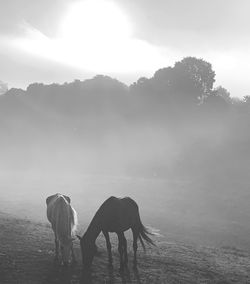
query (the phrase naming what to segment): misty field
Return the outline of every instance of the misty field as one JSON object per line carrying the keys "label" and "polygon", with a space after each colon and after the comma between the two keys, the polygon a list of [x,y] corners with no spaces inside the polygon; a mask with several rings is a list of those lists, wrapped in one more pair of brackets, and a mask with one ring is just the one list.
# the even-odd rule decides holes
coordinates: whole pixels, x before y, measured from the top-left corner
{"label": "misty field", "polygon": [[129,196],[136,200],[139,206],[143,222],[157,230],[169,239],[194,242],[202,245],[227,246],[233,246],[250,250],[250,224],[249,220],[250,212],[250,194],[247,184],[238,182],[227,184],[226,182],[199,180],[194,181],[186,180],[167,180],[154,178],[150,179],[144,178],[98,175],[78,176],[47,176],[17,176],[11,179],[7,178],[2,178],[0,203],[1,211],[20,217],[42,222],[46,222],[46,207],[45,200],[48,195],[58,192],[69,195],[72,199],[72,204],[78,213],[79,223],[78,231],[83,233],[94,214],[105,199],[112,195],[120,197]]}
{"label": "misty field", "polygon": [[[250,229],[248,222],[249,206],[249,195],[240,194],[240,185],[226,189],[227,195],[223,194],[223,187],[218,194],[218,185],[210,188],[204,187],[204,183],[184,180],[180,181],[170,181],[154,178],[150,179],[130,177],[94,175],[67,178],[58,176],[53,178],[48,176],[26,178],[22,176],[17,176],[13,179],[2,179],[1,192],[1,215],[0,252],[0,273],[3,283],[79,283],[248,283],[250,273],[250,243],[249,239]],[[156,234],[154,238],[158,248],[149,248],[146,254],[139,248],[139,272],[135,273],[130,269],[129,274],[120,275],[118,271],[118,257],[116,236],[112,236],[113,252],[115,258],[114,271],[109,271],[107,265],[107,255],[104,237],[100,235],[97,242],[99,249],[98,255],[95,259],[91,278],[83,275],[81,269],[81,259],[78,241],[74,241],[78,264],[65,272],[59,267],[53,265],[54,249],[53,233],[45,216],[46,211],[45,198],[55,192],[67,193],[72,199],[72,204],[78,213],[79,221],[78,233],[83,234],[95,212],[104,200],[111,195],[122,196],[130,196],[138,202],[143,223],[151,228]],[[131,236],[129,231],[127,237],[129,241],[129,264],[131,268],[132,253]]]}

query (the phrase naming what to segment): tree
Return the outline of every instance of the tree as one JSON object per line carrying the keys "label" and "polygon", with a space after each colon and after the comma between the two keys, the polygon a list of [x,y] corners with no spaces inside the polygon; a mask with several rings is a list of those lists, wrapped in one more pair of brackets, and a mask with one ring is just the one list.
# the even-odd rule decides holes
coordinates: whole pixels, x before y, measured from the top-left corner
{"label": "tree", "polygon": [[230,92],[229,92],[224,88],[222,86],[218,86],[218,87],[214,89],[215,94],[223,98],[226,102],[231,103],[232,101],[232,99],[230,95]]}
{"label": "tree", "polygon": [[221,96],[215,93],[208,96],[207,96],[204,100],[202,104],[202,108],[204,111],[204,107],[210,111],[211,113],[211,111],[220,113],[229,109],[230,103]]}
{"label": "tree", "polygon": [[157,70],[152,78],[148,79],[144,78],[139,79],[133,86],[133,89],[140,93],[150,92],[153,97],[161,102],[165,101],[169,104],[183,105],[183,106],[199,104],[206,97],[213,93],[213,84],[215,80],[215,73],[212,69],[212,65],[202,59],[198,59],[194,57],[187,57],[175,63],[174,67],[168,67]]}
{"label": "tree", "polygon": [[131,84],[129,88],[132,93],[141,94],[145,96],[145,95],[149,93],[151,94],[151,90],[152,88],[151,83],[151,79],[149,79],[145,77],[140,77],[137,81],[132,84]]}
{"label": "tree", "polygon": [[247,104],[249,104],[250,102],[250,96],[248,95],[247,95],[243,97],[243,102]]}
{"label": "tree", "polygon": [[177,78],[176,78],[174,70],[172,67],[165,67],[167,68],[163,68],[156,71],[153,78],[152,79],[154,83],[154,86],[155,88],[158,92],[168,94],[173,93],[173,90],[174,82],[179,79]]}
{"label": "tree", "polygon": [[200,101],[205,97],[211,95],[213,90],[213,84],[215,80],[215,73],[212,69],[212,65],[202,59],[198,59],[194,57],[187,57],[180,61],[175,63],[174,69],[176,73],[176,76],[178,80],[176,87],[179,92],[185,93],[192,96],[196,100]]}

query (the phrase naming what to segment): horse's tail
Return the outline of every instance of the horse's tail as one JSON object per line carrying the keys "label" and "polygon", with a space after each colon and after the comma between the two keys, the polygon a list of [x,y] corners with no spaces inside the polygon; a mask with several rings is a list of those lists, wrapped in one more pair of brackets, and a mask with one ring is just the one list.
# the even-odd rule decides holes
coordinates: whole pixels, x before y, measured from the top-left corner
{"label": "horse's tail", "polygon": [[152,239],[149,237],[155,235],[147,229],[142,223],[139,215],[139,211],[138,213],[139,218],[138,222],[139,221],[138,227],[139,225],[139,233],[138,237],[142,246],[144,251],[146,250],[145,246],[144,241],[150,245],[156,246]]}

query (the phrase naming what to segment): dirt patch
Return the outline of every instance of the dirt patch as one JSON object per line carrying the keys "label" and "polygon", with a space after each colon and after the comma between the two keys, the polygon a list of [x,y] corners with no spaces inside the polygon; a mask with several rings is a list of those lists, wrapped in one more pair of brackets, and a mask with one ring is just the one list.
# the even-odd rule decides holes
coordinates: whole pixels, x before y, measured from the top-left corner
{"label": "dirt patch", "polygon": [[180,243],[169,243],[163,238],[158,237],[156,241],[158,248],[149,248],[146,255],[139,249],[138,264],[138,270],[137,272],[132,269],[132,251],[131,240],[128,240],[129,254],[129,270],[125,273],[121,274],[118,269],[119,265],[119,258],[117,252],[117,243],[115,235],[112,238],[114,260],[114,270],[109,270],[107,264],[107,254],[104,239],[101,235],[98,239],[99,254],[95,257],[91,274],[87,275],[82,272],[80,250],[78,242],[75,243],[75,250],[78,263],[73,267],[65,269],[54,264],[54,246],[53,233],[49,225],[42,223],[37,223],[22,219],[15,218],[9,215],[0,212],[0,283],[5,284],[34,284],[39,283],[64,284],[84,283],[88,284],[93,283],[250,283],[250,253],[236,248],[227,247],[219,249],[204,247],[196,247]]}

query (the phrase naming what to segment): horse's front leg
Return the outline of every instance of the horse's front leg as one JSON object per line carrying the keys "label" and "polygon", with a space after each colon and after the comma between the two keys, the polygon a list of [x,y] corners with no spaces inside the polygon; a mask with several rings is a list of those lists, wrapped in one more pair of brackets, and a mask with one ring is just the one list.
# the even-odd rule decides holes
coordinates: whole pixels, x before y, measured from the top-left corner
{"label": "horse's front leg", "polygon": [[124,248],[123,241],[124,240],[122,235],[124,234],[122,233],[117,233],[118,237],[118,249],[120,257],[120,271],[123,271],[124,267],[123,256],[123,252]]}
{"label": "horse's front leg", "polygon": [[123,249],[124,259],[124,263],[126,267],[128,266],[128,262],[127,247],[127,241],[125,237],[124,233],[122,233],[123,243]]}
{"label": "horse's front leg", "polygon": [[58,262],[59,260],[59,242],[55,233],[55,261]]}
{"label": "horse's front leg", "polygon": [[107,231],[103,231],[104,236],[106,240],[106,244],[108,253],[109,262],[109,266],[112,267],[112,261],[113,263],[111,248],[111,244],[109,236],[109,233]]}

